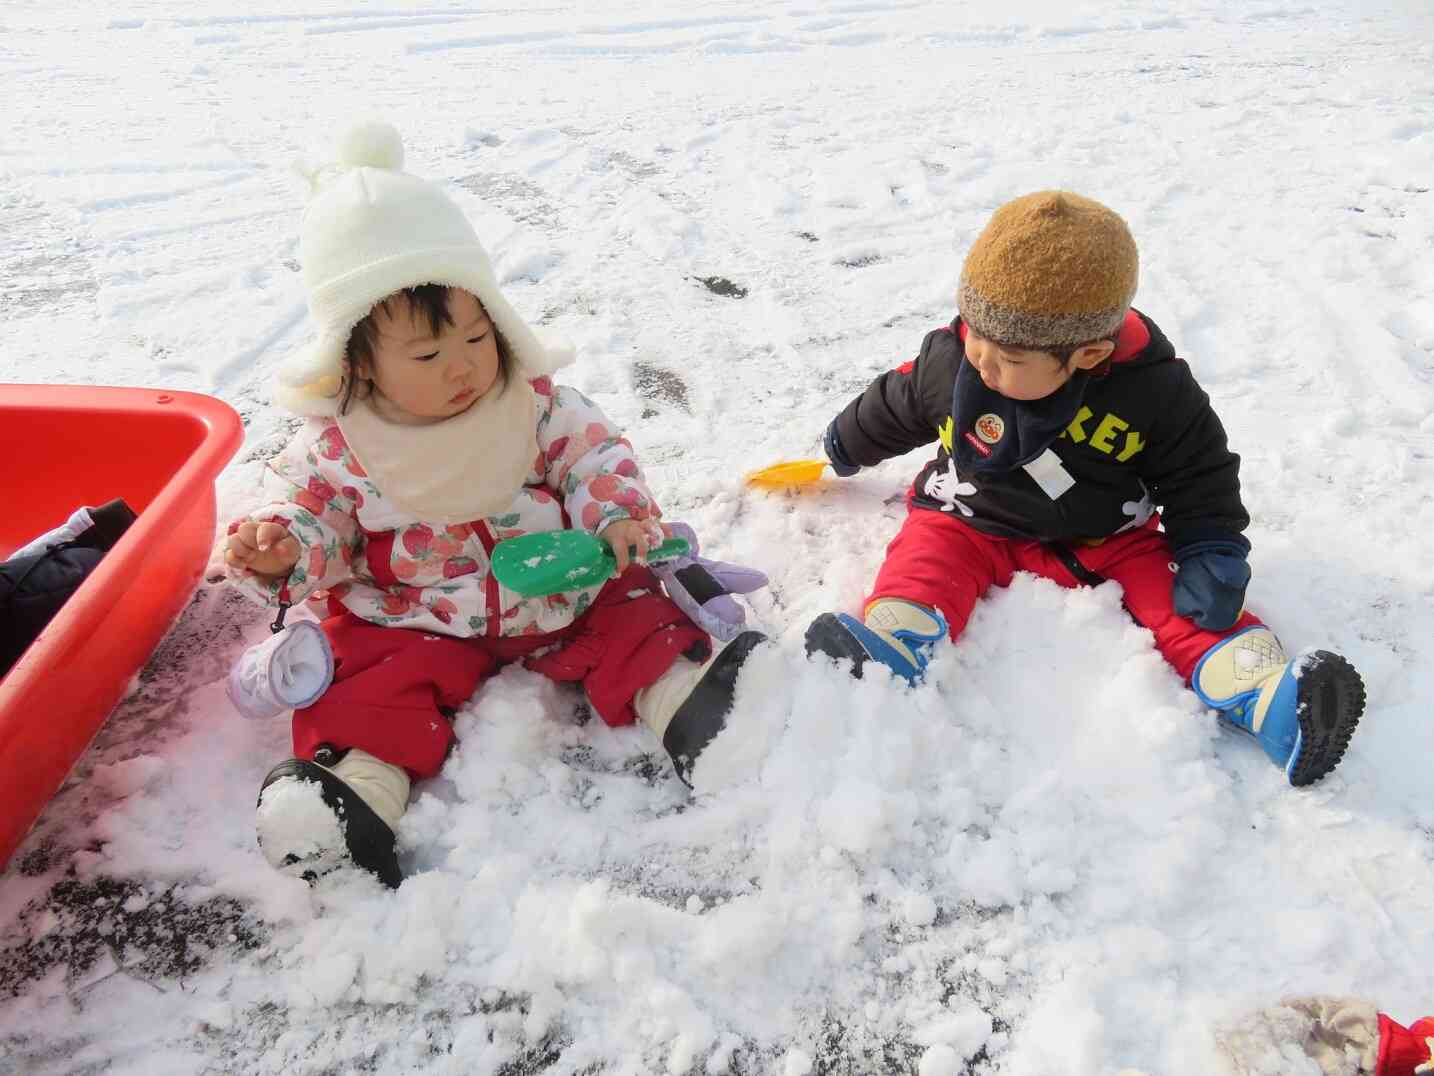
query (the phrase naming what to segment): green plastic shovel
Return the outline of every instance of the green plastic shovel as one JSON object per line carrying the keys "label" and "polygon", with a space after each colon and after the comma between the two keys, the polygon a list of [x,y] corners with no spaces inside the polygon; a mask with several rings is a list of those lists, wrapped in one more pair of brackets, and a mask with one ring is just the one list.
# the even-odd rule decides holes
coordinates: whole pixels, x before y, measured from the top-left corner
{"label": "green plastic shovel", "polygon": [[[494,547],[490,569],[501,584],[526,597],[543,596],[600,584],[615,575],[616,559],[607,543],[584,531],[568,529],[534,533],[501,541]],[[673,537],[646,552],[646,561],[653,562],[684,556],[689,552],[689,544],[685,539]]]}

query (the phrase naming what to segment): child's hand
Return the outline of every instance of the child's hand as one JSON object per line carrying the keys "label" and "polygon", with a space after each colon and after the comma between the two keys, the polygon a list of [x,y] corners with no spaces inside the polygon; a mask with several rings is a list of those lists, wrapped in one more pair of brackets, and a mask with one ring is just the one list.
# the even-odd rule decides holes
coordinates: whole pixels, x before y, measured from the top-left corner
{"label": "child's hand", "polygon": [[606,527],[599,536],[612,548],[617,564],[617,574],[621,574],[634,559],[630,554],[630,547],[636,550],[635,562],[641,563],[649,549],[661,543],[664,537],[662,527],[655,521],[638,521],[629,519],[615,522]]}
{"label": "child's hand", "polygon": [[1207,630],[1224,631],[1234,626],[1243,612],[1245,595],[1251,576],[1244,546],[1235,543],[1212,540],[1194,544],[1175,553],[1178,569],[1173,582],[1172,596],[1175,612]]}
{"label": "child's hand", "polygon": [[861,468],[850,461],[841,443],[837,430],[836,420],[834,418],[828,426],[823,438],[823,446],[833,471],[839,477],[849,477],[858,473]]}
{"label": "child's hand", "polygon": [[301,553],[300,543],[280,523],[247,521],[228,537],[225,560],[231,566],[245,569],[257,575],[274,577],[287,575],[297,562]]}

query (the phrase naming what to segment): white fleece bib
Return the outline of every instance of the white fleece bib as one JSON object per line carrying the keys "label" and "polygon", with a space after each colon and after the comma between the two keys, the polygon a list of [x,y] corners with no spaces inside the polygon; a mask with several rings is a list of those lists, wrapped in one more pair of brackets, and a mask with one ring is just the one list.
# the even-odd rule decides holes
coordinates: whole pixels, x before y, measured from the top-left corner
{"label": "white fleece bib", "polygon": [[472,521],[501,513],[511,505],[537,460],[536,398],[527,380],[511,376],[505,389],[492,389],[461,414],[432,424],[412,424],[394,421],[377,412],[369,399],[358,400],[336,420],[352,452],[387,501],[419,520],[446,525]]}

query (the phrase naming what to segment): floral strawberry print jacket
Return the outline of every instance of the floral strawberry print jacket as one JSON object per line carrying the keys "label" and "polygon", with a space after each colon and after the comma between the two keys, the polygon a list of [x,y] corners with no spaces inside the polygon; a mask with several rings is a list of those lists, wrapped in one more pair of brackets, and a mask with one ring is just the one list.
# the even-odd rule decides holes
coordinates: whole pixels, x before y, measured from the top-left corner
{"label": "floral strawberry print jacket", "polygon": [[565,628],[588,608],[600,586],[527,599],[503,587],[489,571],[489,558],[497,541],[530,533],[579,526],[593,533],[616,519],[656,519],[661,514],[643,480],[630,444],[593,402],[574,389],[540,378],[531,381],[538,403],[537,438],[539,454],[523,486],[506,513],[448,527],[403,517],[366,475],[333,419],[310,419],[286,449],[268,465],[264,486],[274,500],[245,518],[283,523],[304,548],[288,579],[270,580],[231,569],[231,577],[253,596],[270,605],[327,595],[369,622],[461,637],[539,635]]}

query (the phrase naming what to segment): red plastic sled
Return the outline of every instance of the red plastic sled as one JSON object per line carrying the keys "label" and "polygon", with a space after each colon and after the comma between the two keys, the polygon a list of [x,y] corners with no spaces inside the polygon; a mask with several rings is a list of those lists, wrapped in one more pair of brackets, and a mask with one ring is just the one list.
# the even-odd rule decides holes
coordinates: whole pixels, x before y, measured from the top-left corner
{"label": "red plastic sled", "polygon": [[123,497],[139,517],[0,683],[0,868],[9,857],[194,592],[215,541],[216,507],[214,481],[240,444],[244,432],[238,415],[222,401],[198,394],[147,389],[70,386],[0,385],[0,558],[64,521],[75,508]]}

